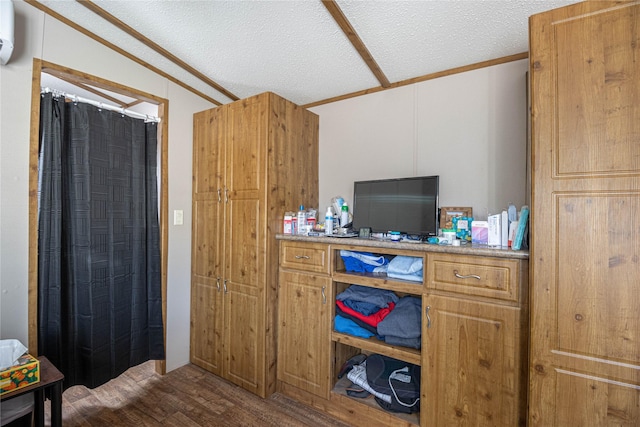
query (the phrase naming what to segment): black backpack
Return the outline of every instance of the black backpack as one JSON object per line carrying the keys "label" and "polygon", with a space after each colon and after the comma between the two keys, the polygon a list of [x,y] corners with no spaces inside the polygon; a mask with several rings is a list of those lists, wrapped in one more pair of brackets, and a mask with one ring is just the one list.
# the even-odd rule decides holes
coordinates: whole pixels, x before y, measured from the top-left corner
{"label": "black backpack", "polygon": [[370,387],[379,392],[391,396],[391,404],[379,398],[375,398],[376,402],[384,409],[393,412],[410,413],[419,412],[420,408],[420,378],[421,370],[420,366],[378,354],[372,354],[366,360],[366,367],[367,381]]}

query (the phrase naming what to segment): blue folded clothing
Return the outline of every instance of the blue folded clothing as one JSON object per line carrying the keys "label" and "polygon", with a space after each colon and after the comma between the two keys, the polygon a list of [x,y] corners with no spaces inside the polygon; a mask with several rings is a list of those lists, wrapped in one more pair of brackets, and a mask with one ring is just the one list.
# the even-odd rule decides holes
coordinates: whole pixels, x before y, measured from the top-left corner
{"label": "blue folded clothing", "polygon": [[389,263],[387,271],[387,276],[389,277],[422,282],[423,278],[423,259],[418,257],[399,256],[392,259]]}
{"label": "blue folded clothing", "polygon": [[341,250],[340,254],[343,260],[347,272],[373,272],[377,269],[386,265],[390,262],[383,256],[377,256],[367,252],[360,252]]}
{"label": "blue folded clothing", "polygon": [[349,319],[343,317],[339,315],[335,315],[334,327],[337,332],[349,334],[358,337],[369,338],[375,335],[369,331],[358,325],[353,321]]}

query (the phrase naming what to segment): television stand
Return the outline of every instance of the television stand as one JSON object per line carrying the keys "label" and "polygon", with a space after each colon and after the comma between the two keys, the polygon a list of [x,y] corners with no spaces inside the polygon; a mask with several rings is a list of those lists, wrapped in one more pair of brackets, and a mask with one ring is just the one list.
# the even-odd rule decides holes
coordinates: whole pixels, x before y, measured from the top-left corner
{"label": "television stand", "polygon": [[[486,247],[421,244],[355,238],[347,240],[337,238],[276,235],[279,241],[277,389],[283,394],[326,412],[349,423],[356,421],[361,425],[409,426],[450,425],[463,416],[468,425],[524,425],[526,421],[528,330],[528,252]],[[389,344],[374,337],[366,339],[334,331],[335,297],[352,284],[394,291],[399,297],[413,295],[422,300],[421,320],[422,346],[418,349]],[[344,362],[358,353],[376,353],[421,366],[421,410],[418,414],[400,415],[385,411],[370,399],[358,399],[346,395],[344,381],[337,376]],[[420,257],[423,261],[423,273],[420,281],[394,279],[385,274],[348,272],[340,255],[341,250],[369,252],[375,255]],[[457,377],[464,372],[464,382]]]}

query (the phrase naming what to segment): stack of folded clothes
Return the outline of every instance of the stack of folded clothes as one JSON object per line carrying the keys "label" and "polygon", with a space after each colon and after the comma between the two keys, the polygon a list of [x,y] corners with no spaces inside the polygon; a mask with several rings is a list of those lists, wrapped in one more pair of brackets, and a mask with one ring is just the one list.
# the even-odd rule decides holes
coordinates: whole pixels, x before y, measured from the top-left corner
{"label": "stack of folded clothes", "polygon": [[405,256],[395,256],[389,263],[387,267],[387,275],[388,277],[420,282],[423,282],[423,265],[422,258]]}
{"label": "stack of folded clothes", "polygon": [[341,293],[336,296],[336,314],[335,329],[339,332],[350,333],[353,335],[368,337],[378,334],[377,329],[378,324],[394,309],[396,303],[399,299],[397,295],[391,291],[357,285],[352,285]]}
{"label": "stack of folded clothes", "polygon": [[340,254],[347,272],[371,273],[386,274],[388,277],[419,282],[423,282],[423,261],[421,257],[397,256],[389,258],[383,255],[377,255],[367,252],[361,252],[341,250]]}
{"label": "stack of folded clothes", "polygon": [[377,327],[377,333],[384,338],[385,342],[392,345],[397,345],[420,349],[421,347],[421,299],[416,297],[408,296],[404,296],[398,301],[393,311],[380,322]]}
{"label": "stack of folded clothes", "polygon": [[421,299],[417,297],[407,296],[400,298],[392,291],[357,285],[352,285],[343,292],[336,296],[336,315],[334,324],[336,331],[364,338],[375,336],[389,344],[421,349]]}

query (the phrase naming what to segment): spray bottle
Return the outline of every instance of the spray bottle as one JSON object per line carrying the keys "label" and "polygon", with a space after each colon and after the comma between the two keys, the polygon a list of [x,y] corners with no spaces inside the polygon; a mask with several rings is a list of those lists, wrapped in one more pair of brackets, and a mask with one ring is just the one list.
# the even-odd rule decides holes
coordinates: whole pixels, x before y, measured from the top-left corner
{"label": "spray bottle", "polygon": [[341,208],[341,216],[340,225],[341,227],[345,227],[349,222],[349,217],[348,206],[345,200]]}

